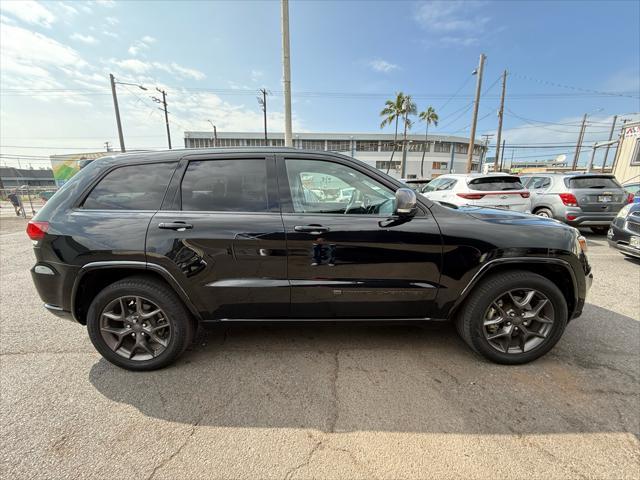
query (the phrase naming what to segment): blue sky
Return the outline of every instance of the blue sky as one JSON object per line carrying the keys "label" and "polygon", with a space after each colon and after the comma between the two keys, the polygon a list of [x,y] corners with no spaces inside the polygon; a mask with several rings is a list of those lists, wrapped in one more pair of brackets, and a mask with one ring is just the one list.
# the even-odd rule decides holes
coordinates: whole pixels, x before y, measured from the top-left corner
{"label": "blue sky", "polygon": [[[637,118],[640,106],[640,3],[632,1],[582,2],[573,1],[393,2],[290,1],[294,130],[379,132],[379,113],[386,97],[399,90],[415,95],[420,109],[432,104],[440,115],[440,127],[431,131],[468,136],[475,79],[471,74],[482,51],[487,56],[478,134],[495,132],[501,70],[509,70],[505,124],[505,140],[511,144],[575,142],[582,114],[591,113],[586,142],[606,138],[612,114],[626,114],[624,118]],[[127,148],[163,148],[166,144],[162,115],[149,97],[156,85],[167,90],[174,144],[181,145],[184,130],[209,130],[208,120],[213,120],[221,131],[262,130],[262,117],[253,92],[263,86],[273,91],[270,101],[269,129],[282,131],[280,2],[111,2],[2,2],[0,31],[2,35],[1,106],[0,142],[4,163],[15,164],[13,155],[29,155],[34,166],[41,165],[36,157],[56,153],[100,150],[105,141],[118,145],[108,81],[110,71],[120,80],[144,84],[150,91],[118,86]],[[556,150],[517,150],[514,156],[555,155]],[[600,95],[589,91],[622,92],[625,96]]]}

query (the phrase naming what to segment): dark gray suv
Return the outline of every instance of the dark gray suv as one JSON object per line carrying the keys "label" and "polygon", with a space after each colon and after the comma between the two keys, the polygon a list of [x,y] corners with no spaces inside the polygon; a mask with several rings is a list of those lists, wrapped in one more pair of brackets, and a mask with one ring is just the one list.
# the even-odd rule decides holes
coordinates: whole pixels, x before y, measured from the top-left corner
{"label": "dark gray suv", "polygon": [[570,172],[571,173],[540,173],[525,175],[521,177],[525,187],[531,191],[531,205],[532,213],[543,217],[554,218],[575,227],[590,227],[594,233],[606,234],[611,223],[620,209],[630,202],[629,195],[618,182],[612,174],[594,174]]}

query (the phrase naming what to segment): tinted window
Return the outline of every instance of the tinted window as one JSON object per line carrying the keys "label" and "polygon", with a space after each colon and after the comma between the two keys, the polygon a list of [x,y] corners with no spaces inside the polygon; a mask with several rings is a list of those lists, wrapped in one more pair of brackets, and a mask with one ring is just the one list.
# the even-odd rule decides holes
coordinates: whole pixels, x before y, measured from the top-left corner
{"label": "tinted window", "polygon": [[549,178],[547,177],[535,177],[531,179],[531,180],[526,186],[530,189],[545,189],[549,187],[551,182]]}
{"label": "tinted window", "polygon": [[456,179],[444,179],[441,184],[438,185],[437,190],[437,191],[441,191],[450,190],[456,185],[457,181]]}
{"label": "tinted window", "polygon": [[[158,210],[161,205],[164,195],[176,165],[176,162],[162,163],[125,166],[111,171],[95,186],[84,202],[83,207],[87,209],[151,210]],[[81,171],[89,170],[89,166]]]}
{"label": "tinted window", "polygon": [[286,160],[286,166],[294,212],[299,213],[371,214],[391,214],[395,209],[395,194],[391,190],[362,173],[347,166],[338,163],[310,160]]}
{"label": "tinted window", "polygon": [[486,177],[484,178],[479,178],[473,179],[467,184],[471,190],[488,191],[518,190],[520,190],[524,188],[518,177]]}
{"label": "tinted window", "polygon": [[181,188],[182,210],[191,211],[218,211],[261,212],[268,211],[266,161],[261,159],[252,160],[238,159],[229,159],[225,160],[207,160],[190,162],[183,178]]}
{"label": "tinted window", "polygon": [[569,188],[579,189],[588,188],[596,189],[613,188],[621,188],[617,181],[613,177],[599,176],[594,177],[590,176],[588,177],[577,177],[565,179],[565,182]]}

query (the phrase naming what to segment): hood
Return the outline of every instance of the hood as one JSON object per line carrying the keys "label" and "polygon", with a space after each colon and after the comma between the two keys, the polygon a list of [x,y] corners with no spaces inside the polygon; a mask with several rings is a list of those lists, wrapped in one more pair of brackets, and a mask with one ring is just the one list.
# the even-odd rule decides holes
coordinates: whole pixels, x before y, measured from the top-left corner
{"label": "hood", "polygon": [[512,224],[554,228],[572,228],[557,220],[543,217],[535,215],[499,209],[468,206],[458,208],[459,210],[479,220],[499,224]]}

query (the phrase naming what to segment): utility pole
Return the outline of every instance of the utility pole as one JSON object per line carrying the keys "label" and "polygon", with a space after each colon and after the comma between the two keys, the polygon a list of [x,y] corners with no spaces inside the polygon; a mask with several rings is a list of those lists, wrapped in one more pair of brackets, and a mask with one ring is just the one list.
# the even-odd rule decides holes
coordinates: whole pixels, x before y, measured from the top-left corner
{"label": "utility pole", "polygon": [[[609,151],[611,145],[607,145],[605,151],[604,157],[601,169],[601,172],[604,172]],[[608,140],[611,141],[613,137],[614,132],[617,119],[617,115],[614,115],[612,124]]]}
{"label": "utility pole", "polygon": [[574,157],[571,170],[574,171],[576,170],[582,144],[584,136],[586,125],[587,114],[585,112],[583,118],[579,135],[575,150]]}
{"label": "utility pole", "polygon": [[480,167],[481,168],[482,168],[488,148],[489,141],[493,134],[483,134],[482,136],[484,139],[484,148],[481,154]]}
{"label": "utility pole", "polygon": [[264,131],[265,146],[268,146],[267,123],[267,100],[266,98],[268,94],[267,89],[263,88],[258,91],[262,94],[262,97],[258,97],[258,102],[261,107],[263,111]]}
{"label": "utility pole", "polygon": [[500,164],[500,170],[498,171],[502,172],[504,159],[505,144],[505,140],[503,140],[502,144],[502,148]]}
{"label": "utility pole", "polygon": [[494,164],[494,171],[497,171],[499,154],[500,154],[500,149],[503,123],[504,105],[506,85],[507,70],[504,70],[502,78],[502,91],[501,96],[500,107],[498,112],[499,122],[497,134],[496,151],[496,156]]}
{"label": "utility pole", "polygon": [[157,103],[160,103],[164,106],[160,109],[164,111],[165,120],[166,128],[168,143],[168,149],[172,149],[168,116],[166,97],[166,91],[160,89],[156,87],[157,91],[162,94],[162,100],[152,96],[152,100]]}
{"label": "utility pole", "polygon": [[284,134],[286,147],[292,147],[292,130],[291,107],[291,84],[290,61],[289,25],[289,7],[288,0],[281,0],[281,17],[282,39],[283,76],[284,97],[285,115],[285,130]]}
{"label": "utility pole", "polygon": [[118,131],[120,147],[122,152],[126,152],[125,147],[122,128],[120,115],[117,97],[116,91],[115,80],[114,76],[110,72],[110,80],[113,100],[115,112]]}
{"label": "utility pole", "polygon": [[473,114],[473,118],[471,126],[470,140],[469,145],[467,165],[467,173],[472,172],[473,160],[473,154],[477,120],[480,99],[484,65],[486,57],[484,54],[480,54],[479,64],[477,72],[477,80]]}
{"label": "utility pole", "polygon": [[214,137],[213,140],[213,146],[216,147],[218,146],[218,142],[217,131],[216,125],[210,120],[207,120],[210,125],[212,126],[213,130]]}

